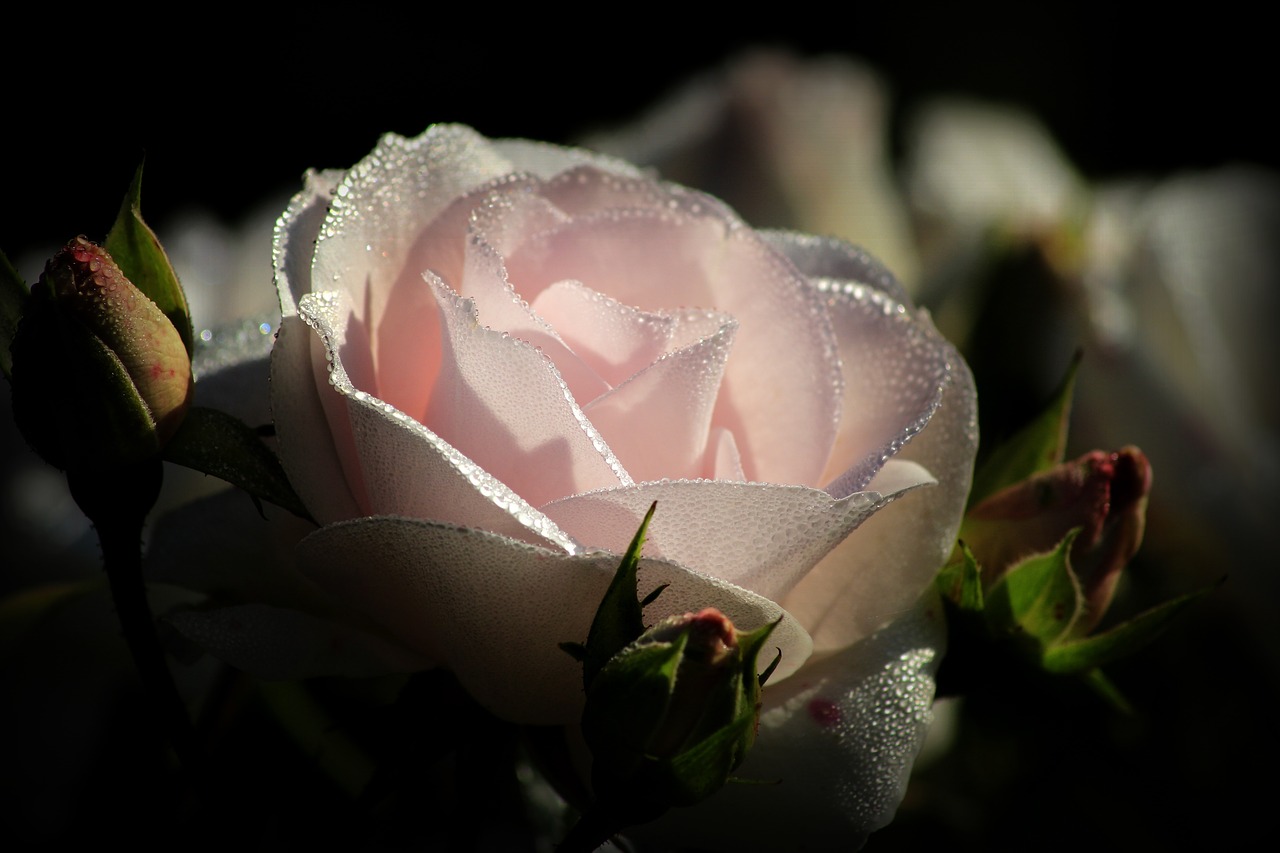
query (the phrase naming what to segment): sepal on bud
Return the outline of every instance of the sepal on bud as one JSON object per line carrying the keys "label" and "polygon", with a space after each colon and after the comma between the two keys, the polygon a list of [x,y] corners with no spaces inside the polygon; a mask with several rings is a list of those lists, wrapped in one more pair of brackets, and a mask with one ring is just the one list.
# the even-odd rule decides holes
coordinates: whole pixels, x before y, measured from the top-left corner
{"label": "sepal on bud", "polygon": [[28,299],[12,343],[12,376],[15,418],[28,443],[47,461],[64,470],[109,470],[156,455],[182,421],[194,390],[189,355],[179,332],[161,310],[128,279],[104,248],[78,236],[54,255]]}
{"label": "sepal on bud", "polygon": [[729,619],[712,607],[699,612],[670,617],[649,629],[610,660],[590,686],[583,718],[583,735],[593,754],[593,786],[600,798],[625,800],[639,813],[659,814],[667,808],[694,804],[723,787],[754,743],[760,694],[756,658],[772,624],[750,634],[740,634]]}
{"label": "sepal on bud", "polygon": [[715,608],[670,617],[646,629],[642,620],[643,608],[661,595],[662,586],[640,599],[637,590],[637,570],[647,528],[657,504],[653,504],[627,550],[598,609],[585,644],[562,643],[564,650],[583,663],[586,702],[582,719],[582,735],[592,755],[591,785],[594,804],[564,842],[562,850],[594,849],[596,843],[621,828],[653,820],[671,808],[695,804],[723,787],[744,759],[756,736],[762,688],[779,660],[758,673],[759,655],[777,622],[740,633],[729,618]]}

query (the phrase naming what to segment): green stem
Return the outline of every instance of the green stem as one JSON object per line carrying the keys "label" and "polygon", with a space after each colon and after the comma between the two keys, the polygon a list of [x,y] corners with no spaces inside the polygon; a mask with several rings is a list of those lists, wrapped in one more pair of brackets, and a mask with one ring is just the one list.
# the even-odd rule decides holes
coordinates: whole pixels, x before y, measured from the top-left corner
{"label": "green stem", "polygon": [[126,642],[144,687],[182,767],[190,772],[198,763],[199,757],[192,725],[167,663],[156,631],[143,577],[141,537],[144,523],[158,495],[163,468],[160,460],[154,459],[111,473],[68,472],[68,482],[74,499],[92,523],[99,537],[111,594]]}

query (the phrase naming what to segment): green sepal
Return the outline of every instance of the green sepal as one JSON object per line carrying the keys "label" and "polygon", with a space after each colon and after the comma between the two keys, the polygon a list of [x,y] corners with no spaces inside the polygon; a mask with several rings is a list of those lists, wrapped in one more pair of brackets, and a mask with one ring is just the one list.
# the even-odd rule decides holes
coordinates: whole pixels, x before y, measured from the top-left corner
{"label": "green sepal", "polygon": [[651,748],[651,740],[666,718],[667,707],[674,689],[676,674],[688,640],[687,636],[668,643],[649,643],[630,646],[612,658],[593,681],[582,719],[583,735],[591,749],[596,768],[608,768],[611,775],[624,779],[634,773]]}
{"label": "green sepal", "polygon": [[29,296],[28,288],[20,275],[4,253],[0,250],[0,370],[7,379],[12,375],[12,357],[10,348],[14,339]]}
{"label": "green sepal", "polygon": [[986,596],[986,612],[988,624],[996,634],[1021,633],[1028,635],[1045,647],[1070,637],[1078,624],[1082,624],[1084,597],[1078,578],[1071,569],[1069,557],[1071,547],[1079,532],[1078,528],[1069,532],[1053,551],[1029,557],[1011,568],[993,584]]}
{"label": "green sepal", "polygon": [[970,549],[961,540],[956,546],[961,558],[945,566],[935,578],[935,584],[939,594],[962,612],[981,613],[985,605],[981,577],[981,569]]}
{"label": "green sepal", "polygon": [[17,369],[11,376],[14,418],[30,446],[48,463],[59,469],[102,470],[120,468],[155,453],[159,448],[153,416],[119,357],[101,340],[76,319],[61,312],[48,289],[35,288],[13,339],[12,350]]}
{"label": "green sepal", "polygon": [[1084,674],[1083,680],[1095,693],[1116,710],[1126,714],[1133,714],[1133,707],[1122,693],[1101,670],[1095,669]]}
{"label": "green sepal", "polygon": [[624,555],[596,613],[589,631],[583,668],[584,687],[589,688],[600,670],[619,652],[644,632],[642,605],[638,599],[637,575],[640,556],[648,527],[656,508],[656,501],[650,507]]}
{"label": "green sepal", "polygon": [[692,805],[715,793],[731,779],[732,772],[741,764],[754,737],[754,728],[758,719],[754,707],[746,707],[740,715],[697,744],[666,762],[666,773],[670,780],[671,806]]}
{"label": "green sepal", "polygon": [[1065,457],[1071,402],[1081,355],[1078,351],[1068,368],[1066,374],[1045,409],[1028,424],[992,451],[975,473],[966,509],[971,508],[990,495],[1061,463]]}
{"label": "green sepal", "polygon": [[140,193],[143,165],[139,164],[115,221],[103,245],[129,280],[161,310],[178,332],[189,356],[193,351],[194,339],[190,313],[184,292],[166,254],[154,233],[142,218],[140,211]]}
{"label": "green sepal", "polygon": [[1046,649],[1043,658],[1043,667],[1048,671],[1058,673],[1076,673],[1085,672],[1134,653],[1149,644],[1168,628],[1185,607],[1211,590],[1212,587],[1179,596],[1161,603],[1106,631],[1083,638],[1055,644]]}
{"label": "green sepal", "polygon": [[[737,638],[741,656],[744,676],[756,673],[759,656],[770,635],[782,621],[782,616],[777,619],[750,632],[739,633]],[[779,651],[778,656],[758,678],[745,680],[749,696],[752,701],[757,700],[760,689],[774,670],[780,660],[781,652]],[[754,681],[754,689],[751,688]]]}
{"label": "green sepal", "polygon": [[272,503],[304,519],[313,520],[293,489],[277,457],[254,430],[235,417],[218,410],[192,406],[176,433],[163,448],[163,459],[220,478],[259,499]]}

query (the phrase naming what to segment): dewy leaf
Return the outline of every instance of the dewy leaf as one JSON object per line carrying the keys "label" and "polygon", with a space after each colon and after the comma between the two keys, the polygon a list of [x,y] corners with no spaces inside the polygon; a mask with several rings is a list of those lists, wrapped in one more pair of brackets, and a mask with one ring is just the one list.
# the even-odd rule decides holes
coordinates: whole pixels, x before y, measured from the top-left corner
{"label": "dewy leaf", "polygon": [[140,163],[122,204],[116,220],[103,245],[131,282],[157,305],[177,330],[189,355],[193,350],[193,333],[189,310],[183,290],[165,252],[150,227],[143,221],[140,211],[140,190],[143,167]]}
{"label": "dewy leaf", "polygon": [[1072,544],[1080,532],[1077,528],[1067,535],[1053,552],[1030,557],[1013,567],[993,585],[986,598],[988,623],[998,632],[1016,627],[1038,640],[1043,647],[1067,637],[1083,612],[1084,598],[1079,582],[1070,568],[1069,555]]}
{"label": "dewy leaf", "polygon": [[1075,381],[1081,355],[1077,351],[1064,378],[1046,408],[1032,421],[995,449],[975,473],[973,484],[966,509],[971,508],[987,497],[1004,488],[1061,463],[1065,457],[1068,424]]}
{"label": "dewy leaf", "polygon": [[6,378],[11,377],[12,359],[10,347],[13,340],[29,294],[25,283],[6,255],[0,250],[0,370]]}
{"label": "dewy leaf", "polygon": [[638,564],[648,526],[656,508],[655,501],[650,507],[622,559],[618,569],[598,608],[589,631],[583,670],[585,686],[589,687],[594,678],[609,660],[643,633],[642,606],[638,599],[637,580]]}
{"label": "dewy leaf", "polygon": [[309,521],[311,516],[293,490],[277,457],[262,441],[255,431],[234,417],[218,410],[194,407],[187,412],[185,420],[163,450],[163,459],[222,479],[254,496],[277,505]]}
{"label": "dewy leaf", "polygon": [[1075,673],[1090,670],[1133,653],[1156,639],[1186,606],[1210,590],[1204,589],[1168,600],[1105,632],[1081,639],[1054,645],[1046,650],[1043,660],[1045,670],[1060,673]]}

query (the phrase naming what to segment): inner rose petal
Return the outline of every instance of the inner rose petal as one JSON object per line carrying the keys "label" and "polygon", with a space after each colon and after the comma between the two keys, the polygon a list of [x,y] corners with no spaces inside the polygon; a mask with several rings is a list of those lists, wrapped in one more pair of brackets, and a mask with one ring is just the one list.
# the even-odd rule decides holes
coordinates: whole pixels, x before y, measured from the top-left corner
{"label": "inner rose petal", "polygon": [[746,476],[752,480],[818,485],[834,441],[842,395],[840,365],[824,304],[787,261],[750,232],[716,210],[699,208],[700,216],[689,212],[616,210],[584,217],[530,239],[506,257],[510,279],[526,298],[534,298],[557,281],[576,280],[623,303],[653,312],[691,305],[710,306],[733,316],[739,323],[735,358],[730,360],[712,423],[735,432]]}
{"label": "inner rose petal", "polygon": [[435,277],[428,275],[439,305],[444,337],[442,369],[428,406],[426,424],[441,437],[534,505],[573,493],[629,483],[630,477],[580,410],[552,363],[531,345],[478,324],[473,301],[459,297]]}
{"label": "inner rose petal", "polygon": [[584,411],[635,479],[693,478],[702,475],[707,451],[707,440],[718,393],[737,323],[729,322],[715,334],[663,357],[619,386],[584,406]]}
{"label": "inner rose petal", "polygon": [[[611,387],[618,386],[656,360],[667,350],[677,323],[674,316],[636,310],[573,280],[553,283],[535,299],[532,306],[538,314],[555,328],[563,341]],[[592,400],[594,396],[578,396],[578,400]]]}
{"label": "inner rose petal", "polygon": [[[332,449],[336,452],[357,509],[342,515],[392,515],[434,519],[496,531],[517,539],[556,546],[569,553],[579,549],[576,543],[500,481],[419,422],[352,385],[337,349],[340,324],[350,313],[344,292],[306,294],[299,304],[301,317],[319,333],[309,338],[320,351],[311,355],[312,365],[329,365],[327,380],[317,390],[320,407],[333,435]],[[284,456],[294,470],[315,465],[328,469],[327,448],[311,442],[311,449],[319,458]],[[328,501],[316,505],[332,512],[335,503]],[[299,483],[315,488],[309,477],[302,477]],[[290,328],[299,318],[289,318],[282,328]],[[288,416],[292,407],[285,407],[280,414]]]}

